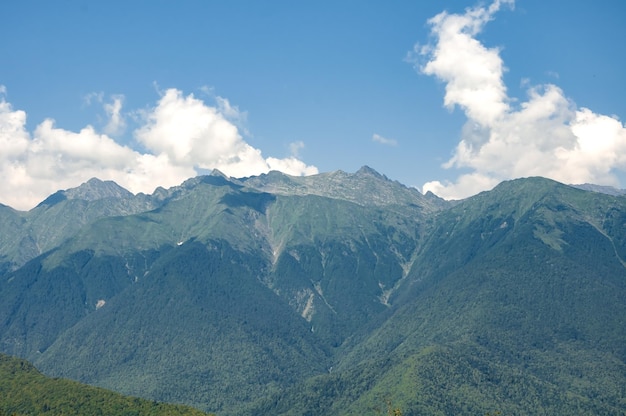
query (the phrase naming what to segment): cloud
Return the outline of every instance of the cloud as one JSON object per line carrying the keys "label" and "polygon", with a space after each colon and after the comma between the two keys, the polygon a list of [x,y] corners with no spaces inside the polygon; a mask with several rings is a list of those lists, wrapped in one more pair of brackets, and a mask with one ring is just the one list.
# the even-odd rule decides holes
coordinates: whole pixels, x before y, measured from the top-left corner
{"label": "cloud", "polygon": [[496,1],[488,8],[479,7],[468,9],[464,15],[456,15],[443,12],[427,21],[431,26],[431,32],[437,39],[436,44],[419,48],[419,54],[429,56],[429,60],[419,68],[425,75],[433,75],[446,83],[444,103],[449,108],[459,105],[473,120],[486,125],[501,117],[508,109],[505,86],[501,78],[504,68],[498,49],[484,47],[475,37],[499,9],[502,2],[512,4],[512,1]]}
{"label": "cloud", "polygon": [[[101,134],[89,125],[77,132],[70,131],[57,127],[53,119],[46,119],[31,132],[26,130],[26,112],[15,110],[5,98],[6,89],[0,85],[0,173],[3,178],[0,187],[1,202],[18,209],[29,209],[57,190],[76,186],[92,177],[113,180],[133,192],[151,192],[158,186],[173,186],[197,174],[199,169],[218,169],[230,176],[239,177],[255,175],[274,169],[293,175],[317,174],[317,168],[310,166],[293,156],[285,159],[271,158],[264,159],[260,150],[253,148],[242,139],[237,128],[220,110],[220,106],[212,107],[191,95],[185,96],[177,89],[167,89],[155,106],[142,112],[141,126],[135,130],[134,137],[148,150],[143,153],[115,141],[109,134],[119,133],[125,125],[122,113],[123,96],[114,96],[111,103],[104,104],[110,119]],[[88,99],[102,101],[102,95],[93,95]],[[234,112],[236,107],[228,106]]]}
{"label": "cloud", "polygon": [[108,134],[108,135],[117,136],[123,133],[126,127],[126,123],[124,117],[121,113],[122,105],[124,97],[121,95],[117,95],[112,97],[113,101],[110,103],[105,103],[104,106],[105,111],[109,120],[104,128],[104,132]]}
{"label": "cloud", "polygon": [[299,155],[302,149],[304,149],[305,145],[303,141],[297,141],[289,144],[289,148],[291,156],[296,158],[300,156]]}
{"label": "cloud", "polygon": [[389,139],[374,133],[372,137],[372,141],[385,145],[392,146],[396,146],[398,142],[394,139]]}
{"label": "cloud", "polygon": [[463,198],[492,187],[502,180],[530,176],[544,176],[566,183],[590,182],[609,185],[619,185],[614,171],[626,168],[626,129],[618,119],[597,114],[586,108],[579,108],[554,84],[532,86],[526,81],[521,84],[527,88],[527,100],[513,106],[516,101],[508,96],[503,80],[505,69],[498,49],[485,47],[475,38],[505,2],[512,6],[513,2],[496,1],[488,7],[469,8],[461,15],[442,13],[429,20],[433,43],[425,46],[417,45],[409,56],[421,73],[434,76],[446,84],[444,106],[451,108],[458,106],[466,114],[467,120],[451,159],[444,164],[444,168],[469,169],[469,173],[460,175],[454,182],[431,181],[425,184],[422,191],[431,191],[445,198],[454,199]]}
{"label": "cloud", "polygon": [[269,170],[275,170],[283,172],[294,176],[309,175],[317,174],[318,170],[315,166],[307,166],[305,163],[294,157],[290,157],[282,159],[279,159],[271,157],[267,159]]}
{"label": "cloud", "polygon": [[126,127],[126,122],[125,117],[122,113],[122,108],[124,99],[123,95],[119,94],[111,96],[111,102],[107,103],[104,102],[105,96],[103,92],[91,92],[83,97],[84,106],[91,106],[94,102],[102,105],[107,119],[103,129],[103,132],[111,136],[118,136],[122,134]]}
{"label": "cloud", "polygon": [[247,122],[247,112],[243,112],[239,110],[238,106],[231,105],[228,99],[216,95],[216,100],[218,112],[224,116],[227,119],[234,122]]}
{"label": "cloud", "polygon": [[25,128],[26,120],[26,113],[23,111],[13,111],[12,107],[4,98],[5,87],[0,85],[0,147],[2,150],[2,157],[8,159],[18,161],[23,156],[29,145],[29,135]]}
{"label": "cloud", "polygon": [[[238,109],[230,105],[226,99],[218,100],[218,107],[210,107],[192,95],[184,96],[180,90],[168,89],[163,94],[156,107],[145,114],[144,126],[135,131],[135,138],[154,154],[165,154],[174,165],[206,169],[218,169],[229,176],[238,177],[256,175],[285,166],[285,172],[294,175],[317,173],[317,168],[308,165],[295,163],[295,158],[282,159],[270,158],[265,160],[259,149],[254,148],[244,141],[235,125],[226,117],[234,117]],[[220,108],[227,113],[221,113]]]}
{"label": "cloud", "polygon": [[252,135],[248,129],[247,125],[248,123],[248,111],[241,111],[238,106],[232,105],[228,99],[215,94],[215,88],[210,86],[205,85],[199,88],[199,89],[203,95],[215,101],[217,110],[221,114],[229,121],[233,123],[246,137],[252,137]]}
{"label": "cloud", "polygon": [[92,92],[87,94],[83,97],[83,101],[85,106],[91,106],[93,102],[102,103],[104,99],[104,93],[102,92]]}

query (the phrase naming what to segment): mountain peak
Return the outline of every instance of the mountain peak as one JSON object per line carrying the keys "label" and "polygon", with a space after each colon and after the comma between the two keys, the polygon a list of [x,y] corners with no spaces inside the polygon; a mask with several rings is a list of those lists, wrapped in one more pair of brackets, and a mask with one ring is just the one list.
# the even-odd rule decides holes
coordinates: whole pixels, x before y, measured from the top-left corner
{"label": "mountain peak", "polygon": [[218,169],[213,169],[210,174],[209,176],[216,176],[221,177],[227,179],[228,179],[228,176],[226,175]]}
{"label": "mountain peak", "polygon": [[66,190],[65,193],[68,199],[80,199],[89,201],[93,201],[110,197],[117,198],[122,198],[132,196],[133,194],[113,181],[109,180],[103,181],[97,178],[91,178],[86,182],[77,187]]}
{"label": "mountain peak", "polygon": [[436,201],[432,198],[426,198],[414,188],[409,188],[396,181],[391,180],[368,166],[363,166],[356,172],[352,174],[340,170],[308,176],[296,177],[273,171],[259,176],[241,179],[241,184],[250,188],[279,195],[312,195],[348,201],[365,206],[372,206],[407,205],[415,207],[420,207],[427,212],[436,211],[448,204],[444,201]]}
{"label": "mountain peak", "polygon": [[357,176],[372,176],[378,178],[387,180],[388,178],[384,175],[381,174],[374,169],[366,165],[364,165],[354,174]]}
{"label": "mountain peak", "polygon": [[133,194],[113,181],[108,180],[104,181],[97,178],[91,178],[86,182],[77,187],[64,190],[60,190],[51,195],[39,204],[38,206],[44,205],[51,206],[67,199],[75,199],[89,201],[94,201],[107,198],[123,198],[132,197]]}

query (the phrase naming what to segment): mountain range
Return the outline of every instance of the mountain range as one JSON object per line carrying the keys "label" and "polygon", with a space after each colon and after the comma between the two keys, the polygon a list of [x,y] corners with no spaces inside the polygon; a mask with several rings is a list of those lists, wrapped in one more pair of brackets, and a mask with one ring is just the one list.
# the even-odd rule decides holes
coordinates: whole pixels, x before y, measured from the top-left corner
{"label": "mountain range", "polygon": [[382,414],[395,407],[406,415],[459,414],[626,414],[626,200],[623,195],[576,188],[542,178],[514,179],[466,200],[450,202],[402,185],[365,166],[353,174],[338,171],[300,178],[275,172],[248,178],[229,178],[217,171],[147,195],[130,193],[113,182],[92,179],[77,188],[56,192],[27,213],[0,205],[0,351],[32,361],[42,372],[153,400],[185,404],[221,415],[289,415]]}

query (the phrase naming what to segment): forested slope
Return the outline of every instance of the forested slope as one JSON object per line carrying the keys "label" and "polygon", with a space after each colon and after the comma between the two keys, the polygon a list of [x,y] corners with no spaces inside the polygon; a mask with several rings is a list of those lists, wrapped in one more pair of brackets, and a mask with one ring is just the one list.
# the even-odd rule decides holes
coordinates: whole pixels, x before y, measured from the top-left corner
{"label": "forested slope", "polygon": [[[17,259],[29,253],[12,247],[5,233],[0,253],[8,259],[0,280],[0,349],[31,360],[46,374],[73,379],[154,400],[182,403],[223,415],[299,415],[374,414],[391,406],[411,415],[486,414],[625,414],[626,401],[626,198],[584,191],[539,177],[510,181],[466,200],[449,203],[394,182],[366,167],[354,174],[335,172],[300,179],[277,173],[242,179],[226,178],[218,172],[148,196],[131,196],[114,186],[93,181],[80,191],[68,190],[35,209],[39,224],[77,214],[81,206],[94,210],[80,224],[57,235],[57,245],[17,267]],[[0,206],[0,227],[19,236],[25,226],[34,240],[53,231],[36,226],[27,215]],[[111,212],[101,196],[116,201]]]}
{"label": "forested slope", "polygon": [[47,415],[82,416],[86,415],[127,416],[133,415],[142,416],[199,416],[207,414],[187,406],[166,404],[123,396],[117,393],[100,388],[85,385],[69,380],[47,378],[39,372],[26,360],[15,358],[0,353],[0,415],[5,416],[13,415],[17,416],[28,415]]}

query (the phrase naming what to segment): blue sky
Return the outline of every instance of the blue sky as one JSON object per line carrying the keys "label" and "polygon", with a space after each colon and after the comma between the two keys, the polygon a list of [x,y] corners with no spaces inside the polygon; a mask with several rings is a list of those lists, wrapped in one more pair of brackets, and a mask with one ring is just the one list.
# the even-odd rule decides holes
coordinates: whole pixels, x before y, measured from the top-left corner
{"label": "blue sky", "polygon": [[0,202],[25,210],[56,190],[76,186],[94,176],[114,180],[133,191],[151,192],[157,185],[172,186],[197,173],[216,167],[232,176],[247,176],[276,168],[295,175],[340,170],[351,172],[366,164],[400,182],[450,198],[462,198],[491,187],[503,179],[535,175],[548,176],[567,183],[592,182],[626,187],[626,136],[623,121],[626,116],[626,57],[623,42],[626,37],[626,1],[598,0],[594,2],[525,0],[476,3],[472,1],[341,1],[337,2],[251,1],[27,1],[2,1],[0,35],[0,170],[5,180],[0,187]]}

